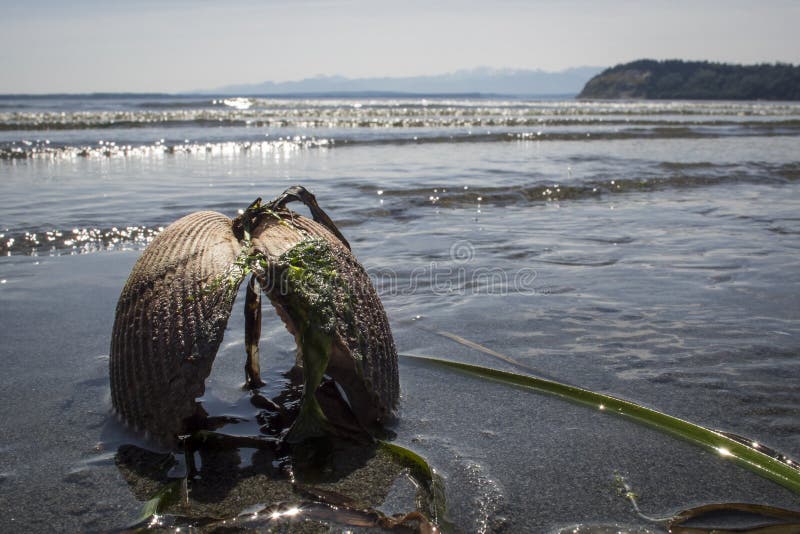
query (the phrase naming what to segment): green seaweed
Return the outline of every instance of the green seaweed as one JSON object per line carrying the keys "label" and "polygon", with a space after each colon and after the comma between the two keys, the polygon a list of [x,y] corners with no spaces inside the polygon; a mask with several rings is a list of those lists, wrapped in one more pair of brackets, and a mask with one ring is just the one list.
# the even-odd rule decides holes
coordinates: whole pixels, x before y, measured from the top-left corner
{"label": "green seaweed", "polygon": [[[243,247],[234,261],[226,271],[203,285],[199,292],[199,296],[206,297],[222,289],[226,290],[223,299],[233,301],[240,285],[246,276],[254,272],[260,272],[258,268],[265,264],[265,259],[263,254],[252,250],[252,245],[248,239],[243,242]],[[193,295],[186,296],[186,302],[193,302],[197,297]]]}
{"label": "green seaweed", "polygon": [[342,327],[348,334],[356,328],[352,320],[338,321],[341,308],[352,309],[352,296],[345,281],[337,272],[335,259],[330,245],[326,240],[308,237],[278,257],[278,269],[281,274],[281,289],[287,310],[297,327],[298,342],[303,361],[304,390],[299,415],[286,437],[287,441],[296,443],[311,437],[320,437],[335,430],[324,415],[315,395],[328,366],[334,338]]}
{"label": "green seaweed", "polygon": [[[425,485],[430,495],[431,503],[427,512],[433,521],[444,531],[451,531],[453,526],[448,518],[444,483],[441,477],[435,472],[424,458],[412,450],[391,442],[379,440],[378,444],[380,448],[392,455],[399,463],[409,469],[412,477]],[[419,502],[418,507],[423,508],[425,503]]]}
{"label": "green seaweed", "polygon": [[678,437],[715,453],[721,458],[731,460],[761,476],[777,483],[800,495],[800,470],[792,464],[786,463],[764,453],[756,448],[735,440],[721,433],[637,404],[629,401],[551,380],[459,362],[426,356],[402,354],[403,357],[412,359],[511,386],[557,396],[570,401],[590,406],[603,412],[626,418]]}
{"label": "green seaweed", "polygon": [[294,315],[306,324],[322,329],[327,334],[332,335],[336,332],[337,316],[335,297],[338,291],[346,290],[346,285],[336,271],[329,244],[320,238],[307,238],[288,250],[278,258],[278,264],[285,267],[281,282],[287,284],[280,290],[285,292]]}
{"label": "green seaweed", "polygon": [[143,505],[139,516],[130,529],[146,528],[150,520],[154,517],[162,513],[170,507],[180,501],[185,483],[185,479],[175,479],[166,484],[162,487],[149,499]]}
{"label": "green seaweed", "polygon": [[[321,436],[333,430],[314,395],[326,371],[334,338],[339,332],[345,336],[358,338],[360,334],[354,320],[354,298],[346,282],[336,270],[337,262],[330,244],[326,240],[315,237],[307,237],[275,259],[253,249],[250,240],[249,225],[245,225],[243,248],[229,269],[204,287],[201,294],[208,295],[222,288],[226,289],[224,298],[235,298],[236,290],[247,275],[254,274],[263,279],[270,279],[271,290],[270,299],[277,298],[288,312],[297,328],[298,344],[303,360],[305,386],[299,417],[286,438],[292,442],[299,442],[307,438]],[[251,207],[247,210],[259,209],[281,219],[278,215],[260,206]],[[359,350],[353,349],[352,354],[357,361],[360,357]],[[345,321],[338,321],[341,313]]]}
{"label": "green seaweed", "polygon": [[[249,206],[237,220],[241,223],[241,250],[226,272],[205,284],[200,294],[207,295],[217,291],[223,285],[227,286],[228,293],[235,293],[239,286],[246,276],[252,273],[263,273],[269,263],[267,257],[261,252],[253,249],[251,233],[253,223],[259,220],[261,215],[269,215],[288,227],[303,234],[302,230],[296,228],[283,219],[281,215],[261,203],[261,199],[259,198]],[[191,295],[187,300],[195,300]]]}
{"label": "green seaweed", "polygon": [[329,362],[332,343],[332,336],[308,323],[302,329],[300,333],[300,342],[302,349],[304,389],[302,395],[300,411],[290,430],[285,437],[286,441],[290,443],[299,443],[309,438],[320,437],[333,433],[334,429],[325,415],[316,397],[316,391],[321,383]]}
{"label": "green seaweed", "polygon": [[296,317],[301,325],[307,325],[312,329],[321,329],[324,333],[333,336],[339,333],[343,339],[357,339],[359,343],[350,347],[352,357],[356,360],[361,360],[361,355],[357,347],[364,341],[356,323],[355,314],[356,300],[349,285],[337,269],[339,262],[328,240],[316,237],[308,237],[278,257],[278,265],[284,268],[281,278],[281,291],[287,296],[291,314]]}
{"label": "green seaweed", "polygon": [[306,234],[303,230],[296,227],[290,223],[277,211],[270,206],[273,204],[262,204],[262,198],[257,198],[242,214],[239,219],[242,223],[243,236],[245,240],[249,240],[253,223],[261,220],[264,215],[272,217],[278,221],[278,223],[302,234]]}

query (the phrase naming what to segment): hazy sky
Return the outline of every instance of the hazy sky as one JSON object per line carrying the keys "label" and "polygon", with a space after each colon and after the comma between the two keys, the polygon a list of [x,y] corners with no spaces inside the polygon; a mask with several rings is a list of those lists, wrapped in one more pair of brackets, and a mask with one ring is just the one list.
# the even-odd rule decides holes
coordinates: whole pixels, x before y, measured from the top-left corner
{"label": "hazy sky", "polygon": [[28,0],[24,2],[0,0],[0,92],[178,91],[219,87],[227,84],[293,80],[329,73],[353,77],[435,74],[479,66],[559,70],[574,66],[608,66],[638,58],[705,59],[740,63],[775,62],[800,63],[800,38],[797,33],[800,11],[799,0],[639,0],[635,1],[587,0],[402,1],[360,0],[232,0],[216,2],[192,0],[99,1]]}

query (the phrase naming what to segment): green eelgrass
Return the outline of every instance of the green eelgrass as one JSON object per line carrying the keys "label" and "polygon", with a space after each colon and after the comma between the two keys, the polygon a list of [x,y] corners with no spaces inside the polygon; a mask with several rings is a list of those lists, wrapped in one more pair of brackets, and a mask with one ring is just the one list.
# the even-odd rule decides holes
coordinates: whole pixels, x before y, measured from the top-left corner
{"label": "green eelgrass", "polygon": [[426,511],[435,524],[442,530],[446,532],[452,531],[453,527],[448,518],[447,513],[445,490],[443,480],[435,472],[424,458],[412,450],[394,443],[380,440],[378,443],[379,447],[391,454],[395,459],[409,469],[411,475],[415,480],[424,484],[430,492],[430,506],[418,501],[418,506]]}
{"label": "green eelgrass", "polygon": [[184,489],[185,479],[174,479],[162,487],[149,499],[143,505],[138,518],[135,521],[128,529],[131,531],[146,530],[150,527],[149,522],[155,517],[165,512],[166,509],[179,502],[185,493]]}
{"label": "green eelgrass", "polygon": [[656,429],[679,437],[711,451],[787,488],[795,493],[800,495],[800,469],[770,456],[758,450],[757,445],[749,446],[720,433],[631,402],[578,387],[566,385],[556,381],[464,363],[427,356],[403,354],[403,357],[462,372],[474,376],[508,385],[550,394],[578,403],[591,406],[601,411],[631,419]]}

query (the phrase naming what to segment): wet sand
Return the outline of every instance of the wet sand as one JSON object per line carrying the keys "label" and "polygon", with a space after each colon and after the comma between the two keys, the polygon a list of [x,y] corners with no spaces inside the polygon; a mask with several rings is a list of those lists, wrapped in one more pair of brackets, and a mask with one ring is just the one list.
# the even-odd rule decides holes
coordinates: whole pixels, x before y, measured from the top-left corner
{"label": "wet sand", "polygon": [[[709,501],[745,501],[792,507],[796,498],[784,489],[692,446],[622,420],[558,400],[473,379],[402,360],[401,369],[403,395],[396,441],[422,453],[445,479],[450,517],[465,531],[481,524],[492,530],[506,524],[516,531],[573,524],[617,524],[646,527],[614,489],[613,473],[623,474],[642,497],[642,507],[655,516]],[[125,430],[110,413],[107,359],[109,338],[116,297],[138,253],[121,252],[50,258],[16,257],[4,260],[0,321],[4,326],[1,416],[4,426],[0,455],[1,481],[0,522],[3,530],[63,531],[112,529],[129,523],[140,511],[142,496],[133,491],[115,462],[116,450],[125,443],[144,444]],[[246,394],[241,389],[242,338],[241,319],[234,314],[209,387],[209,407],[228,415]],[[464,360],[482,360],[464,347],[431,336],[428,349]],[[290,350],[274,346],[267,375],[276,381],[291,359]],[[421,331],[401,322],[396,328],[401,351]],[[281,326],[271,320],[267,335]]]}
{"label": "wet sand", "polygon": [[[232,216],[259,196],[270,199],[297,183],[312,190],[376,281],[400,350],[513,370],[507,363],[433,333],[446,330],[516,359],[540,375],[624,398],[705,426],[745,436],[800,459],[800,357],[800,218],[799,105],[786,103],[504,101],[493,99],[253,99],[249,110],[230,109],[205,97],[153,102],[147,96],[114,100],[52,97],[0,113],[0,370],[0,528],[4,531],[103,531],[127,524],[139,513],[141,497],[117,466],[120,446],[145,444],[109,415],[108,352],[115,303],[138,252],[161,227],[192,211],[211,209]],[[709,502],[740,501],[796,507],[797,496],[709,452],[599,411],[400,359],[402,397],[395,441],[424,455],[444,478],[452,520],[463,531],[549,532],[576,525],[619,525],[619,530],[651,529],[616,491],[615,472],[627,478],[647,514],[662,515]],[[243,389],[243,313],[234,311],[202,401],[210,413],[242,418],[226,429],[239,436],[259,433],[258,412]],[[261,349],[266,397],[279,394],[294,359],[294,341],[266,307]],[[260,459],[247,450],[239,454],[238,474],[257,471]],[[163,109],[169,122],[151,120]],[[118,112],[133,120],[116,122]]]}

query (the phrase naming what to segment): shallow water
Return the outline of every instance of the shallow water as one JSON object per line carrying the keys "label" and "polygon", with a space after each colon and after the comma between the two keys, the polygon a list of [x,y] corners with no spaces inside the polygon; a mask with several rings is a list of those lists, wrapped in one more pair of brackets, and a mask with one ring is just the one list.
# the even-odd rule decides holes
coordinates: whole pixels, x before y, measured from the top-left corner
{"label": "shallow water", "polygon": [[[375,280],[388,313],[399,350],[506,368],[507,364],[433,333],[443,329],[511,356],[541,375],[626,398],[702,425],[746,436],[797,459],[800,455],[797,378],[800,374],[800,215],[800,105],[777,103],[587,103],[548,101],[339,99],[215,101],[207,97],[0,99],[0,319],[2,331],[0,519],[3,529],[92,530],[120,527],[135,517],[140,506],[114,464],[114,453],[121,444],[136,441],[111,417],[107,372],[108,347],[115,302],[137,255],[159,229],[192,210],[212,209],[233,215],[258,196],[270,199],[292,184],[305,184],[340,227]],[[452,519],[461,530],[553,531],[577,524],[651,528],[613,488],[615,471],[631,482],[645,511],[658,516],[707,502],[742,501],[796,507],[796,497],[776,485],[680,441],[585,408],[401,360],[402,399],[396,441],[423,454],[444,477]],[[243,318],[235,309],[203,401],[216,413],[253,416],[242,411]],[[293,343],[278,321],[266,313],[262,349],[267,381],[278,385],[293,359]]]}

